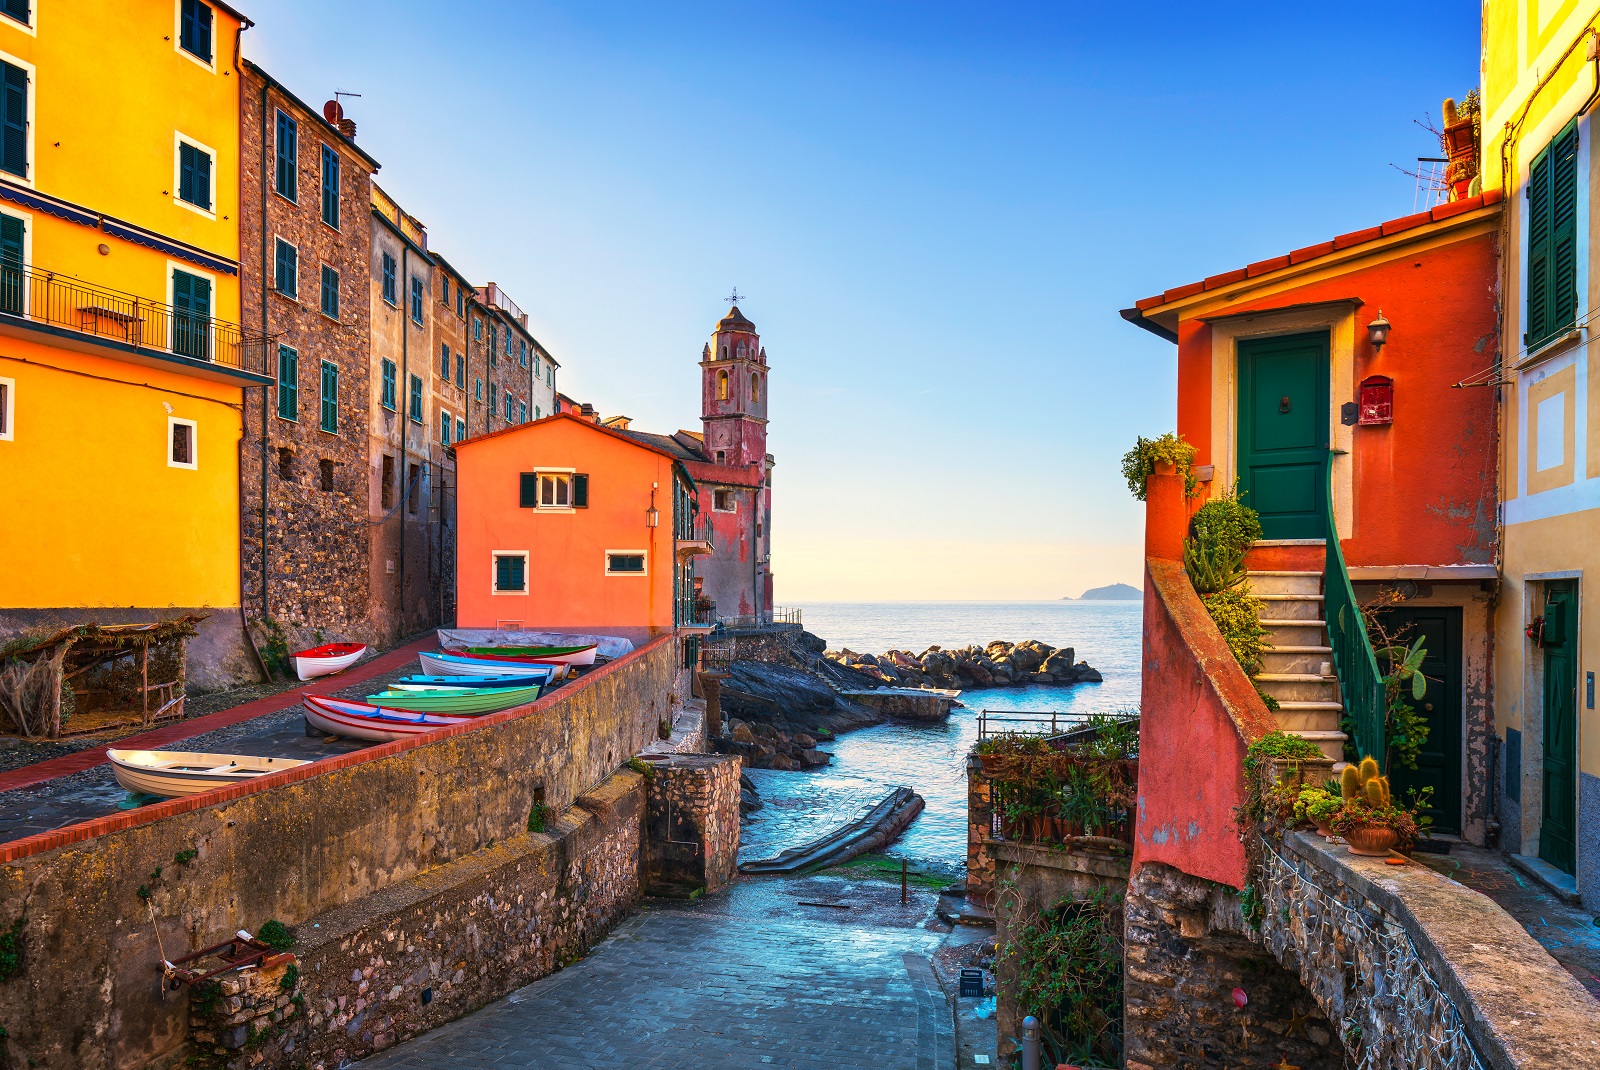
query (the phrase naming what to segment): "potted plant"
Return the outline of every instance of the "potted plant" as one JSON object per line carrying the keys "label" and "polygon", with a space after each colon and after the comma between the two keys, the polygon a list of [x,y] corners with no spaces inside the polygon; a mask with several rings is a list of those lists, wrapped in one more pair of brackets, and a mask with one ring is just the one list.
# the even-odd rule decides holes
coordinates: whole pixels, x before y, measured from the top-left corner
{"label": "potted plant", "polygon": [[1347,766],[1341,774],[1341,806],[1329,822],[1331,830],[1346,839],[1350,853],[1364,856],[1385,857],[1393,850],[1409,850],[1419,833],[1415,817],[1408,809],[1393,805],[1387,778],[1381,775],[1377,761],[1369,755],[1357,766]]}
{"label": "potted plant", "polygon": [[1303,785],[1294,804],[1294,815],[1297,822],[1312,824],[1320,835],[1326,838],[1332,834],[1330,822],[1343,806],[1343,798],[1323,788]]}

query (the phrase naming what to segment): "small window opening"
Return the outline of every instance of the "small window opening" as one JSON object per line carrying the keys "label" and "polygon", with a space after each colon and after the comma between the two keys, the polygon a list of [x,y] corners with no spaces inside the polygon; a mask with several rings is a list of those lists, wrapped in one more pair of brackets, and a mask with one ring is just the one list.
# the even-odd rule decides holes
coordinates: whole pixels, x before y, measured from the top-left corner
{"label": "small window opening", "polygon": [[171,457],[172,463],[182,465],[193,465],[193,427],[188,424],[175,422],[171,425],[172,429]]}
{"label": "small window opening", "polygon": [[334,460],[324,458],[319,461],[320,477],[320,486],[322,491],[329,492],[335,490],[334,477]]}
{"label": "small window opening", "polygon": [[416,464],[411,464],[408,471],[407,506],[407,511],[413,515],[418,513],[420,494],[420,467]]}
{"label": "small window opening", "polygon": [[279,447],[278,452],[278,470],[280,481],[285,482],[295,482],[295,477],[293,469],[293,450],[288,447]]}
{"label": "small window opening", "polygon": [[386,511],[394,506],[395,458],[391,455],[383,455],[382,460],[381,485],[381,505]]}

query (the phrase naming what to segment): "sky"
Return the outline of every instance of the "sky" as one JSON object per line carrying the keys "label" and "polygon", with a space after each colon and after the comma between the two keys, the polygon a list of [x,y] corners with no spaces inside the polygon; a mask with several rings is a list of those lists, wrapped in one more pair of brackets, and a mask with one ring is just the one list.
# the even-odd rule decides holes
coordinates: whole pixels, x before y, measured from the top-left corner
{"label": "sky", "polygon": [[699,355],[735,286],[770,355],[769,449],[775,456],[772,566],[778,601],[1058,599],[1111,581],[1140,584],[1143,511],[1120,478],[1119,459],[1134,441],[1175,427],[1175,347],[1122,321],[1117,311],[1150,294],[1414,211],[1415,181],[1396,169],[1439,150],[1419,124],[1478,83],[1477,5],[912,2],[419,2],[412,0],[238,0],[254,22],[243,51],[314,106],[341,89],[360,144],[383,164],[376,180],[429,228],[430,245],[480,282],[500,282],[562,365],[562,390],[644,430],[699,429]]}

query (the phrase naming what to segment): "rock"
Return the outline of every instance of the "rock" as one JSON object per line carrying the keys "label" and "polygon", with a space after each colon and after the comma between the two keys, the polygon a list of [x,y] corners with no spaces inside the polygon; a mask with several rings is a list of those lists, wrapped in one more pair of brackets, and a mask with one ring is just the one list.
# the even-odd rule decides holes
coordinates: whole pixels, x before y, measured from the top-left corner
{"label": "rock", "polygon": [[1015,669],[1020,673],[1032,673],[1038,670],[1045,660],[1054,652],[1054,648],[1034,640],[1028,640],[1016,645],[1012,650],[1010,660]]}
{"label": "rock", "polygon": [[813,748],[801,751],[798,757],[800,764],[808,769],[827,765],[831,762],[831,754]]}
{"label": "rock", "polygon": [[1074,668],[1075,651],[1071,647],[1054,650],[1039,666],[1040,670],[1058,676],[1069,678]]}
{"label": "rock", "polygon": [[780,755],[773,756],[770,763],[771,768],[778,770],[794,771],[799,769],[799,764],[793,759],[785,755]]}
{"label": "rock", "polygon": [[1104,677],[1096,670],[1089,666],[1087,662],[1079,662],[1076,667],[1076,679],[1081,682],[1102,682]]}
{"label": "rock", "polygon": [[969,672],[973,682],[978,688],[994,687],[995,678],[988,668],[977,662],[972,662],[969,667]]}
{"label": "rock", "polygon": [[817,739],[805,733],[797,733],[793,736],[792,740],[796,745],[802,748],[807,749],[814,747]]}
{"label": "rock", "polygon": [[1043,671],[1033,673],[1029,675],[1026,682],[1033,684],[1048,685],[1055,683],[1055,677],[1051,674]]}
{"label": "rock", "polygon": [[753,744],[756,740],[755,735],[748,724],[742,721],[732,721],[731,737],[736,743]]}

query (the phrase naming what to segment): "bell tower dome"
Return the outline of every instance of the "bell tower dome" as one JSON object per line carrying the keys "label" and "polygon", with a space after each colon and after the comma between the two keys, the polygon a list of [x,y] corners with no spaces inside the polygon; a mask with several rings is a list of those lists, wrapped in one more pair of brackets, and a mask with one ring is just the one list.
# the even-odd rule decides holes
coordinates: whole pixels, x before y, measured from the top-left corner
{"label": "bell tower dome", "polygon": [[768,375],[766,356],[753,323],[734,305],[718,324],[702,354],[702,416],[706,452],[718,463],[732,466],[765,465]]}

